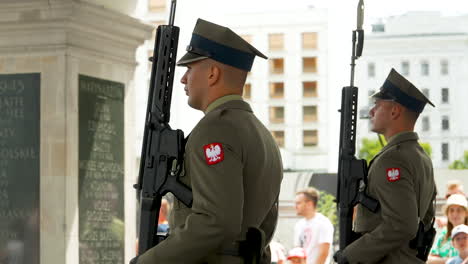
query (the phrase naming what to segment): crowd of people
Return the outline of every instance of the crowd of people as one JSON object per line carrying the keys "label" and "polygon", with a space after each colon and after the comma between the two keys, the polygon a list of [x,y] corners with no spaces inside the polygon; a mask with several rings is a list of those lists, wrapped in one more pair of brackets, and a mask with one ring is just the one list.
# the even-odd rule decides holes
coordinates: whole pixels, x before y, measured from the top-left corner
{"label": "crowd of people", "polygon": [[[333,233],[334,229],[329,219],[317,211],[317,204],[319,197],[317,190],[313,188],[307,188],[296,193],[296,197],[295,202],[297,215],[302,217],[296,224],[294,228],[294,246],[288,252],[283,245],[276,241],[270,242],[270,248],[272,253],[271,264],[291,264],[332,263],[330,259],[333,242]],[[445,197],[445,204],[442,209],[444,216],[436,218],[435,224],[437,231],[437,235],[433,244],[427,264],[468,264],[468,202],[461,183],[457,181],[449,181],[447,185],[447,189]]]}
{"label": "crowd of people", "polygon": [[435,240],[427,263],[430,264],[443,264],[448,263],[453,264],[468,263],[468,244],[466,241],[468,230],[467,223],[468,225],[468,205],[467,200],[460,182],[450,182],[447,184],[446,201],[443,211],[445,216],[437,218],[436,225],[438,232],[438,234]]}

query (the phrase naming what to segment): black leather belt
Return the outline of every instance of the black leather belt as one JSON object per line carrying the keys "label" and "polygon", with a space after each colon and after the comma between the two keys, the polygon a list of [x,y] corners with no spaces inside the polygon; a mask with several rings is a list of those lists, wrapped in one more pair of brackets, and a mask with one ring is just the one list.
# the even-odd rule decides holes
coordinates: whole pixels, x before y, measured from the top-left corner
{"label": "black leather belt", "polygon": [[244,252],[243,249],[242,242],[235,242],[230,245],[224,247],[220,249],[217,253],[219,255],[226,255],[231,256],[242,257]]}

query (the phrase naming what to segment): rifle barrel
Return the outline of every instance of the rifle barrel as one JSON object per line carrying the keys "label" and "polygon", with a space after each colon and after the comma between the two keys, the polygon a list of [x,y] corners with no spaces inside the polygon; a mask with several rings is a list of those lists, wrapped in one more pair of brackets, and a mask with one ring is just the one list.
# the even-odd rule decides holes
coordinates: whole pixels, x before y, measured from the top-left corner
{"label": "rifle barrel", "polygon": [[169,25],[172,26],[174,25],[175,14],[176,6],[176,0],[172,0],[171,3],[171,8],[170,12]]}

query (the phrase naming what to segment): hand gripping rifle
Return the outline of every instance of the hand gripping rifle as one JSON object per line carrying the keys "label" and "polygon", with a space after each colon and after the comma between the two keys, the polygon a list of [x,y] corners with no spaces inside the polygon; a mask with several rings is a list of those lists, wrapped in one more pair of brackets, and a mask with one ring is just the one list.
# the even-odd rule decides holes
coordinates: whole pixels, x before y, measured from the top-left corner
{"label": "hand gripping rifle", "polygon": [[190,189],[177,180],[181,169],[185,145],[183,131],[171,129],[169,125],[171,99],[179,33],[179,28],[173,25],[175,13],[176,0],[172,0],[170,14],[169,25],[160,25],[157,29],[153,59],[145,125],[138,182],[134,187],[138,193],[140,208],[138,254],[142,254],[149,249],[157,245],[165,236],[157,236],[157,228],[162,196],[169,192],[173,193],[177,198],[190,208],[192,204],[192,194]]}
{"label": "hand gripping rifle", "polygon": [[359,160],[355,158],[356,133],[357,115],[358,88],[354,86],[354,74],[355,60],[359,58],[362,54],[364,37],[364,32],[362,28],[364,7],[363,0],[359,0],[357,15],[357,29],[353,31],[352,40],[351,75],[350,86],[347,86],[342,89],[341,114],[339,154],[337,200],[339,215],[339,249],[342,250],[359,236],[352,231],[353,211],[354,207],[358,202],[372,211],[376,212],[378,208],[378,201],[370,197],[365,194],[365,189],[367,182],[367,166],[365,160]]}

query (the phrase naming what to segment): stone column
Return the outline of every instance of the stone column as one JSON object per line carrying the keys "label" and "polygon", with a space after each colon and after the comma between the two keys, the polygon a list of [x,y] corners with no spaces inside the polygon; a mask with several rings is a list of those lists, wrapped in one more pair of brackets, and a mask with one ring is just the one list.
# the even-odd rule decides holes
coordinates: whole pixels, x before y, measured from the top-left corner
{"label": "stone column", "polygon": [[0,259],[8,254],[20,256],[25,263],[57,264],[70,263],[127,263],[135,254],[135,222],[136,199],[132,186],[136,180],[135,123],[134,119],[135,93],[133,81],[136,64],[135,53],[138,46],[151,37],[152,28],[128,16],[85,1],[71,0],[1,0],[0,5],[0,201],[0,246]]}

